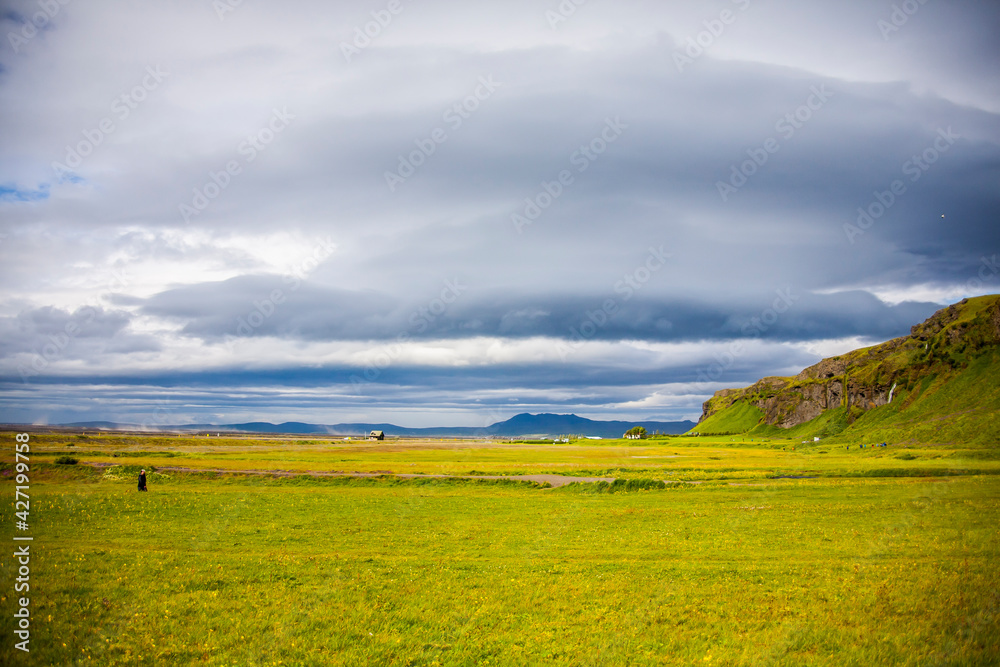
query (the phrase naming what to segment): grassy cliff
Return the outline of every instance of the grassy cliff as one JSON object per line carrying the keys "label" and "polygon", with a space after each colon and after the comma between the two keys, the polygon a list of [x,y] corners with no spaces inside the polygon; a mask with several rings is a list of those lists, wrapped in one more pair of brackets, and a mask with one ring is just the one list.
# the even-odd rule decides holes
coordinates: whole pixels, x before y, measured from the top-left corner
{"label": "grassy cliff", "polygon": [[703,434],[740,433],[808,438],[838,436],[838,440],[864,442],[880,440],[899,442],[992,445],[1000,443],[1000,295],[970,298],[941,310],[921,324],[912,327],[910,335],[822,361],[793,377],[766,377],[748,388],[720,390],[704,406],[703,417],[692,431]]}

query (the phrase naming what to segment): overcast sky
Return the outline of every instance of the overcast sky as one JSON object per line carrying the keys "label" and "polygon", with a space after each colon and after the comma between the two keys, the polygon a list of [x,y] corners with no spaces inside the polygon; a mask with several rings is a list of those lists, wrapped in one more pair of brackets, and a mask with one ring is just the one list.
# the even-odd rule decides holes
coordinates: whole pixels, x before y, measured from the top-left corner
{"label": "overcast sky", "polygon": [[998,292],[1000,240],[1000,4],[973,0],[838,1],[722,0],[711,2],[504,0],[469,3],[398,0],[353,2],[193,0],[159,3],[6,0],[0,25],[0,276],[0,421],[52,423],[102,419],[151,424],[251,421],[387,421],[407,426],[484,425],[523,412],[573,413],[597,419],[696,419],[710,393],[769,375],[793,374],[821,358],[908,333],[909,327],[961,297]]}

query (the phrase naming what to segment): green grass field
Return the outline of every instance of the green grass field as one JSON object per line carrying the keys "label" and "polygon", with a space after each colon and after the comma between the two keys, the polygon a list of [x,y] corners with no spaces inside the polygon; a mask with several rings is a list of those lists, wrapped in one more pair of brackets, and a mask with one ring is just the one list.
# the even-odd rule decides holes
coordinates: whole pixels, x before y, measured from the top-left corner
{"label": "green grass field", "polygon": [[[565,444],[557,446],[424,442],[348,443],[341,441],[41,435],[32,438],[31,654],[13,650],[15,563],[5,550],[1,664],[418,665],[802,665],[986,665],[1000,662],[1000,465],[991,449],[875,448],[771,439],[752,443],[729,437]],[[170,472],[150,479],[150,494],[134,491],[137,466],[264,470],[471,474],[591,474],[675,482],[660,490],[609,493],[609,487],[586,484],[547,489],[523,483],[425,479],[322,477]],[[6,541],[13,545],[13,436],[2,434]],[[125,466],[117,481],[92,461]],[[68,451],[82,464],[53,464]]]}

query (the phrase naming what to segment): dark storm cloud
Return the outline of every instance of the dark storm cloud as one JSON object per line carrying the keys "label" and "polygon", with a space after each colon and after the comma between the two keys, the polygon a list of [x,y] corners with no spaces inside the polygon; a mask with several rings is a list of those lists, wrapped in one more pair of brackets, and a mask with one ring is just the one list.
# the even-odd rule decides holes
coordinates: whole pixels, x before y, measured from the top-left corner
{"label": "dark storm cloud", "polygon": [[22,312],[13,317],[0,317],[0,344],[5,355],[39,349],[47,342],[95,339],[106,340],[114,338],[124,332],[132,317],[124,311],[112,311],[97,307],[82,307],[72,311],[50,307],[44,307]]}
{"label": "dark storm cloud", "polygon": [[[308,206],[331,178],[338,187],[322,195],[340,202],[335,225],[349,251],[348,266],[380,259],[379,286],[405,292],[414,271],[426,270],[428,259],[441,256],[456,270],[503,266],[514,260],[528,268],[565,263],[564,256],[591,260],[593,281],[611,264],[599,265],[619,248],[666,239],[684,253],[731,264],[735,255],[752,256],[787,283],[793,275],[802,288],[884,281],[900,261],[916,268],[910,280],[943,281],[977,262],[980,249],[998,244],[993,220],[1000,209],[996,187],[1000,151],[994,139],[1000,132],[997,116],[918,94],[903,84],[856,84],[766,65],[707,63],[695,77],[670,72],[663,49],[622,56],[589,76],[593,89],[566,93],[537,91],[522,79],[547,53],[519,54],[509,63],[496,54],[480,70],[497,70],[505,86],[390,194],[383,174],[397,171],[401,154],[406,160],[442,121],[440,109],[338,118],[307,126],[283,148],[300,154],[303,169],[298,178],[266,169],[247,177],[248,197],[263,210]],[[844,230],[896,180],[908,189],[859,239]],[[572,172],[574,182],[528,226],[516,228],[510,216],[522,215],[563,169]],[[599,136],[609,117],[626,126],[620,139],[578,173],[580,149]],[[573,80],[592,66],[583,55],[583,62],[557,58],[544,69],[556,80]],[[695,283],[720,289],[732,279],[728,271],[714,274],[703,263]],[[951,143],[927,169],[912,160],[933,148],[944,132]],[[281,201],[265,200],[268,180],[279,178],[290,191]],[[546,285],[579,284],[573,272],[546,272]],[[938,259],[943,252],[960,265],[913,259]],[[762,154],[768,159],[761,167],[747,161]],[[768,141],[779,147],[774,155],[763,153]],[[516,287],[519,277],[506,273],[502,279]],[[434,229],[445,218],[461,223]],[[944,234],[941,214],[952,213]],[[621,70],[636,72],[621,82]],[[754,282],[759,271],[741,277]]]}
{"label": "dark storm cloud", "polygon": [[[626,373],[621,366],[590,366],[572,363],[507,364],[487,367],[443,368],[397,364],[380,370],[375,380],[366,378],[364,370],[349,365],[257,371],[235,370],[204,372],[135,372],[97,376],[40,375],[27,384],[14,377],[0,378],[0,387],[7,395],[6,415],[31,415],[40,402],[51,400],[54,405],[69,404],[82,393],[106,406],[106,413],[116,419],[152,426],[200,421],[219,422],[218,413],[251,415],[279,411],[285,414],[311,414],[313,422],[343,421],[328,416],[357,410],[391,415],[396,411],[425,411],[421,425],[436,425],[434,413],[450,409],[466,412],[465,424],[488,418],[488,424],[524,411],[583,412],[614,419],[615,409],[607,406],[644,399],[653,389],[676,384],[673,407],[659,405],[632,413],[679,420],[700,412],[700,398],[693,396],[727,384],[742,385],[777,370],[791,372],[792,366],[804,366],[812,357],[806,353],[777,349],[765,357],[742,358],[725,370],[724,385],[705,385],[702,380],[707,362],[661,367],[629,368]],[[87,408],[50,410],[54,421],[67,422],[89,419]]]}
{"label": "dark storm cloud", "polygon": [[370,291],[332,290],[277,276],[242,277],[224,282],[184,287],[165,292],[144,301],[133,300],[143,314],[184,322],[182,333],[209,340],[231,337],[267,336],[313,341],[348,340],[452,339],[479,336],[510,338],[545,337],[578,340],[632,340],[678,342],[746,337],[790,341],[848,337],[887,338],[906,334],[911,325],[931,315],[940,306],[928,303],[903,303],[892,308],[865,291],[823,295],[801,293],[786,287],[748,301],[720,296],[704,301],[674,299],[662,301],[641,296],[642,278],[646,273],[620,280],[604,298],[565,294],[473,294],[462,280],[447,281],[439,293],[422,302],[404,302],[391,296]]}

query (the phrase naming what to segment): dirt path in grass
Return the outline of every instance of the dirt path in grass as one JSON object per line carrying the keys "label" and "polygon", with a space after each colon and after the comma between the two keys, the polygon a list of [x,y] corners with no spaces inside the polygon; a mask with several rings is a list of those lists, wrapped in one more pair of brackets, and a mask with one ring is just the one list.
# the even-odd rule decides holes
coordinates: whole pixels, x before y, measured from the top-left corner
{"label": "dirt path in grass", "polygon": [[[390,476],[402,478],[424,478],[484,480],[509,480],[533,482],[541,484],[548,483],[553,487],[559,487],[576,482],[581,483],[614,482],[616,478],[602,477],[575,477],[547,474],[525,475],[455,475],[433,474],[395,473],[388,471],[360,472],[328,471],[296,471],[269,469],[242,469],[198,468],[167,466],[157,466],[155,472],[176,472],[199,473],[210,472],[232,474],[289,476],[306,475],[317,477],[369,477]],[[95,467],[107,467],[121,464],[108,462],[82,462]]]}

